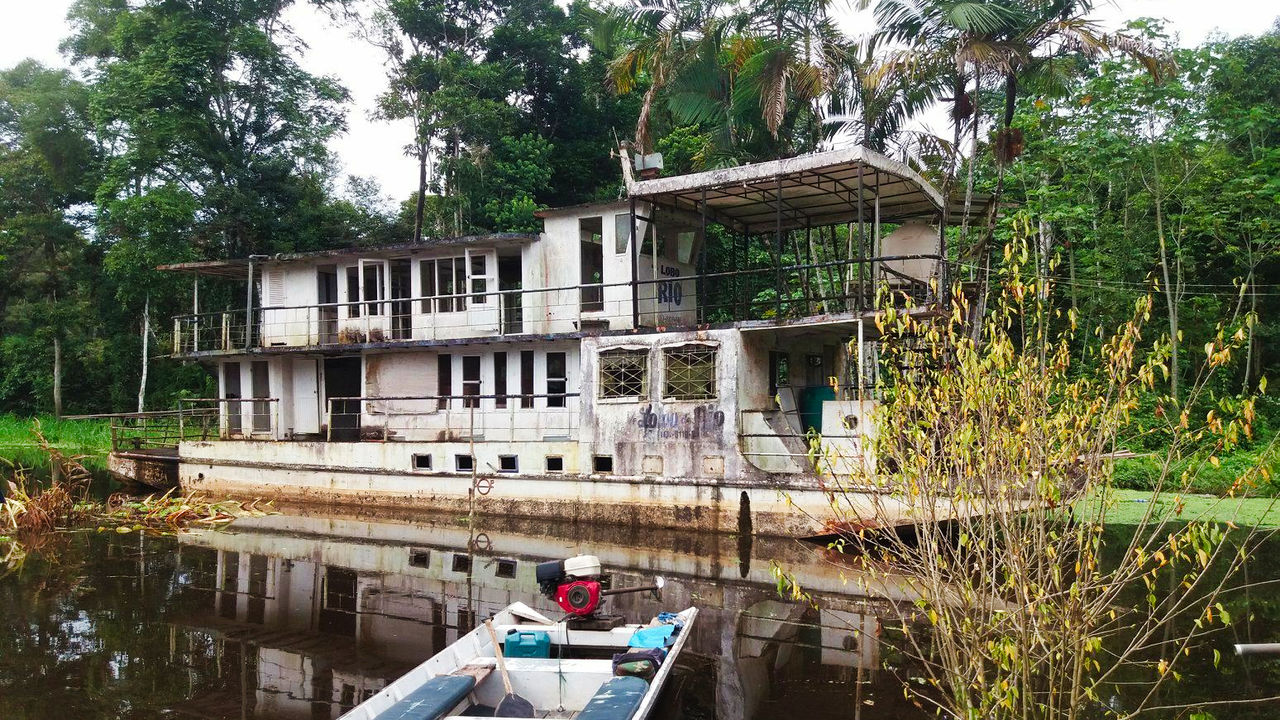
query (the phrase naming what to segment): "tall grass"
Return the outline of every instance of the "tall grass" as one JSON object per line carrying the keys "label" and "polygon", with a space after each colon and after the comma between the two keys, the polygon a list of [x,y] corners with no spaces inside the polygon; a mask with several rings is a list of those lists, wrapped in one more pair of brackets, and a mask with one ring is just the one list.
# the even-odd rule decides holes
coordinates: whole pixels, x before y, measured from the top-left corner
{"label": "tall grass", "polygon": [[51,416],[26,417],[3,413],[0,417],[0,458],[9,462],[0,464],[0,474],[4,474],[5,466],[10,465],[27,468],[49,468],[49,457],[32,429],[38,420],[41,433],[50,445],[66,455],[85,455],[85,464],[94,467],[105,465],[105,457],[111,446],[109,421],[104,419],[94,420],[73,420],[57,419]]}

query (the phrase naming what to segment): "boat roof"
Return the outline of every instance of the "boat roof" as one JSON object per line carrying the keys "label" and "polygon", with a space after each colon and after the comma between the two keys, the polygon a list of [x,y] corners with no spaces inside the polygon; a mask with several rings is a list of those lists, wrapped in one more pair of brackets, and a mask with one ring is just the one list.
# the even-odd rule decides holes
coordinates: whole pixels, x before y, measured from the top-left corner
{"label": "boat roof", "polygon": [[[490,233],[486,234],[434,238],[375,246],[345,248],[255,256],[252,261],[260,263],[378,254],[423,251],[454,247],[467,247],[476,245],[507,247],[530,243],[538,239],[539,235],[535,233]],[[239,278],[245,275],[250,259],[246,258],[204,261],[159,265],[157,270]]]}
{"label": "boat roof", "polygon": [[629,196],[665,207],[700,213],[704,197],[708,218],[749,234],[833,225],[858,219],[857,206],[861,194],[865,219],[873,218],[875,198],[879,197],[881,222],[899,223],[911,220],[937,221],[944,201],[940,192],[907,165],[860,146],[855,146],[788,158],[690,174],[630,182]]}

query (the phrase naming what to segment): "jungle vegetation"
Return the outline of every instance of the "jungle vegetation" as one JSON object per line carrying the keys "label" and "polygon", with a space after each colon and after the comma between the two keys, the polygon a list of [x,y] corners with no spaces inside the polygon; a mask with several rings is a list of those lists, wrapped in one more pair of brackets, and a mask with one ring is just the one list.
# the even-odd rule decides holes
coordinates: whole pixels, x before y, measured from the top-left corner
{"label": "jungle vegetation", "polygon": [[[1120,32],[1105,32],[1091,20],[1092,0],[857,0],[878,22],[870,37],[850,37],[838,20],[848,6],[828,0],[576,1],[567,6],[548,0],[314,0],[305,4],[387,54],[387,78],[376,108],[356,107],[337,80],[310,74],[299,65],[300,41],[284,19],[292,0],[77,0],[68,18],[64,69],[29,60],[0,71],[0,411],[22,415],[166,408],[179,396],[207,394],[209,381],[201,367],[152,361],[144,383],[142,353],[164,354],[166,320],[190,307],[188,281],[153,270],[160,263],[348,246],[489,230],[531,230],[536,209],[618,196],[621,178],[610,153],[622,139],[665,154],[667,174],[769,159],[854,141],[907,161],[972,210],[952,231],[951,254],[982,318],[993,260],[1018,220],[1032,223],[1034,266],[1055,307],[1079,318],[1071,343],[1079,363],[1088,363],[1101,342],[1094,329],[1125,323],[1136,300],[1154,293],[1152,331],[1171,338],[1165,394],[1180,402],[1221,319],[1245,341],[1207,395],[1215,401],[1255,389],[1280,359],[1280,26],[1186,48],[1157,20],[1135,19]],[[412,120],[404,151],[418,162],[418,192],[389,200],[371,179],[343,176],[327,146],[354,112]],[[1278,412],[1264,398],[1253,431],[1269,439]],[[940,106],[949,125],[932,135],[917,121]],[[998,214],[972,200],[993,195]],[[1137,413],[1156,420],[1154,398]]]}

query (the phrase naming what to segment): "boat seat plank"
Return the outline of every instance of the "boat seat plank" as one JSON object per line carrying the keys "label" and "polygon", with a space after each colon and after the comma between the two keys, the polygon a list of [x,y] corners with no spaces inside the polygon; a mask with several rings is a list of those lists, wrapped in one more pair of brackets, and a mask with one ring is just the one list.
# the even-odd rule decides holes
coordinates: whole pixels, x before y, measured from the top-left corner
{"label": "boat seat plank", "polygon": [[583,673],[605,673],[612,675],[613,671],[612,660],[606,659],[559,659],[554,658],[504,658],[505,664],[509,672],[534,673],[546,672]]}
{"label": "boat seat plank", "polygon": [[436,720],[444,716],[462,702],[476,685],[476,679],[469,675],[445,675],[432,678],[377,716],[379,720]]}
{"label": "boat seat plank", "polygon": [[613,678],[605,682],[577,716],[577,720],[630,720],[639,708],[649,688],[649,683],[639,677],[627,676]]}
{"label": "boat seat plank", "polygon": [[491,660],[487,662],[481,660],[479,661],[474,661],[450,674],[456,676],[467,676],[473,678],[477,686],[495,670],[495,663]]}

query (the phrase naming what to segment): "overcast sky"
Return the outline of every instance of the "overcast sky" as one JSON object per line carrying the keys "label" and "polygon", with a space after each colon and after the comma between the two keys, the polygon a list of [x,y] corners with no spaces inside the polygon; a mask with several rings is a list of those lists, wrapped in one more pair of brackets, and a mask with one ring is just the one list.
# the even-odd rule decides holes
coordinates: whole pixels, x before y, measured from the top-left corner
{"label": "overcast sky", "polygon": [[[401,199],[416,189],[416,166],[403,155],[403,146],[411,135],[408,125],[372,121],[366,117],[385,81],[380,53],[352,39],[346,30],[332,26],[327,19],[300,2],[288,11],[288,20],[309,47],[301,62],[312,73],[336,76],[349,90],[353,102],[348,114],[349,132],[333,142],[333,149],[342,161],[346,173],[376,178],[387,193]],[[1112,28],[1127,19],[1141,16],[1164,17],[1186,46],[1195,45],[1217,30],[1231,36],[1266,31],[1280,14],[1280,3],[1271,0],[1119,0],[1113,3],[1099,2],[1095,16]],[[0,67],[9,67],[28,56],[54,66],[67,64],[56,48],[67,33],[65,15],[73,0],[0,0]],[[843,24],[849,33],[867,30],[869,21],[847,9]]]}

